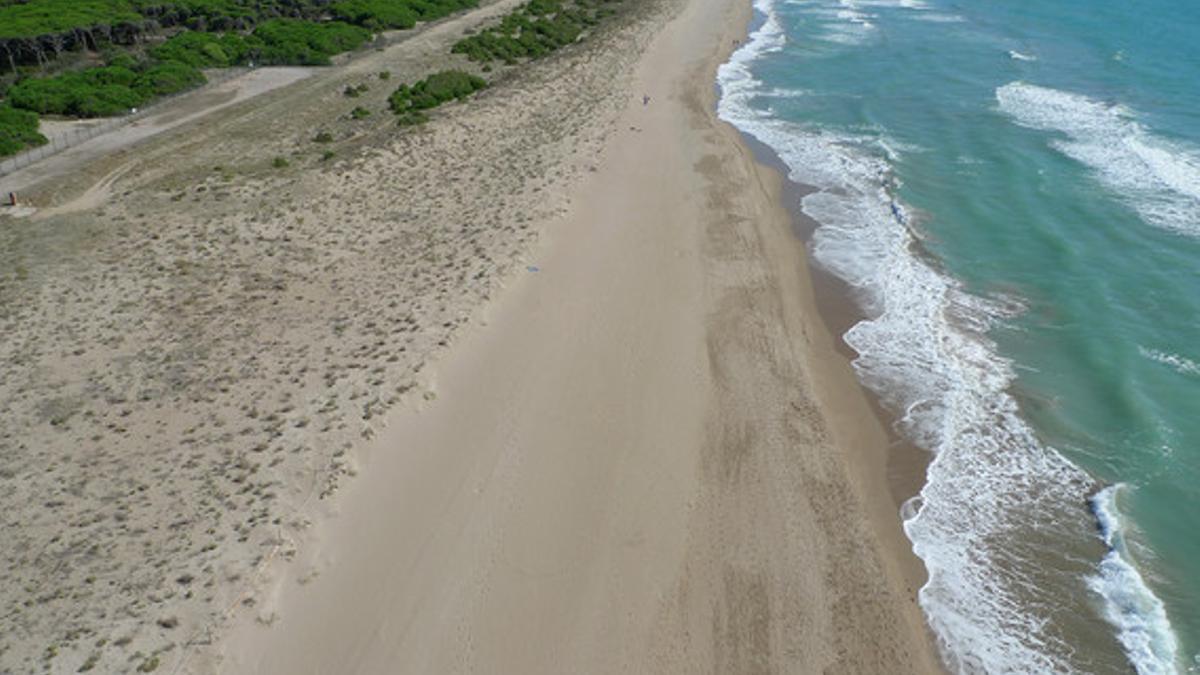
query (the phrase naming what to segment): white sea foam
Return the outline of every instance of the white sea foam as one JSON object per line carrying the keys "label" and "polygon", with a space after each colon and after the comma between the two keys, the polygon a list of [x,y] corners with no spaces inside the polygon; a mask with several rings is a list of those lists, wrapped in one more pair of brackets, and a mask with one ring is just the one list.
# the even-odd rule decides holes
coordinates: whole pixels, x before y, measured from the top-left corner
{"label": "white sea foam", "polygon": [[856,0],[859,5],[871,7],[898,8],[921,11],[930,10],[929,4],[923,0]]}
{"label": "white sea foam", "polygon": [[1192,360],[1177,354],[1146,348],[1139,345],[1139,353],[1144,357],[1171,367],[1178,373],[1186,375],[1195,375],[1200,376],[1200,364]]}
{"label": "white sea foam", "polygon": [[906,16],[923,21],[943,23],[962,22],[963,17],[936,11],[924,0],[784,0],[784,4],[802,6],[804,14],[820,29],[813,36],[814,40],[852,46],[863,44],[877,34],[879,12],[900,11]]}
{"label": "white sea foam", "polygon": [[777,88],[760,92],[756,95],[766,98],[781,99],[801,98],[812,95],[811,91],[803,89],[791,88]]}
{"label": "white sea foam", "polygon": [[1125,527],[1117,503],[1118,496],[1127,486],[1119,483],[1098,492],[1090,501],[1098,522],[1102,537],[1108,549],[1097,574],[1088,579],[1089,587],[1104,599],[1106,619],[1117,629],[1119,639],[1139,675],[1166,675],[1177,672],[1178,643],[1167,617],[1163,603],[1155,596],[1131,561],[1125,538]]}
{"label": "white sea foam", "polygon": [[1098,178],[1123,199],[1147,222],[1182,234],[1200,236],[1200,150],[1154,135],[1138,122],[1134,111],[1076,94],[1014,81],[997,89],[996,94],[1000,109],[1024,126],[1063,133],[1068,139],[1051,141],[1054,148],[1091,168]]}
{"label": "white sea foam", "polygon": [[868,4],[863,0],[820,0],[816,2],[810,0],[802,3],[788,3],[802,5],[804,14],[817,30],[813,35],[814,40],[852,46],[865,43],[878,29],[874,22],[876,15],[863,9]]}
{"label": "white sea foam", "polygon": [[914,16],[919,20],[932,23],[965,23],[966,19],[960,15],[935,12],[922,12]]}
{"label": "white sea foam", "polygon": [[904,15],[908,18],[926,22],[939,23],[961,23],[967,20],[962,16],[935,10],[933,6],[923,0],[856,0],[858,5],[863,7],[884,8],[910,10]]}
{"label": "white sea foam", "polygon": [[896,185],[877,138],[807,127],[762,114],[750,105],[762,85],[752,77],[751,64],[782,41],[772,0],[755,0],[766,21],[720,70],[719,116],[773,148],[789,168],[792,179],[818,189],[803,199],[803,210],[820,223],[812,241],[816,259],[852,287],[869,317],[849,330],[844,339],[859,354],[853,364],[860,378],[899,414],[903,432],[934,453],[921,494],[903,507],[905,530],[930,574],[918,597],[949,666],[960,673],[1071,672],[1072,645],[1063,644],[1052,629],[1054,608],[1030,600],[1030,580],[1042,573],[1044,551],[1031,552],[1017,545],[1030,527],[1061,540],[1081,537],[1092,525],[1080,506],[1095,487],[1090,478],[1053,449],[1042,445],[1020,416],[1009,390],[1014,378],[1012,364],[999,356],[985,332],[1020,308],[1018,302],[974,296],[922,256],[909,211],[893,197]]}
{"label": "white sea foam", "polygon": [[1008,54],[1011,59],[1021,61],[1037,61],[1037,57],[1032,55],[1027,54],[1014,50],[1009,50]]}

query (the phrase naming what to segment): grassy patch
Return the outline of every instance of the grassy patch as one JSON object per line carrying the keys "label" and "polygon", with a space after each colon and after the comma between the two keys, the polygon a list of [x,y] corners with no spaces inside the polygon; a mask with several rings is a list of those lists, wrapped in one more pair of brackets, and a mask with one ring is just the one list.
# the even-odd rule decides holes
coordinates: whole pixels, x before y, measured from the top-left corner
{"label": "grassy patch", "polygon": [[473,61],[484,63],[496,60],[514,64],[519,59],[539,58],[576,41],[588,29],[615,11],[612,6],[622,0],[532,0],[506,16],[501,23],[458,41],[452,48],[452,52],[463,54]]}

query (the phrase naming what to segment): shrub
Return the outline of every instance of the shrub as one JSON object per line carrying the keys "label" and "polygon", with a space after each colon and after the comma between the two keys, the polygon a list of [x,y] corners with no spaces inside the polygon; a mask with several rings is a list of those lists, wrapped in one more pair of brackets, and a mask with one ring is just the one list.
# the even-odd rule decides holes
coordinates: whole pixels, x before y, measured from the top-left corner
{"label": "shrub", "polygon": [[186,64],[196,68],[220,68],[233,66],[245,61],[252,46],[239,34],[217,34],[194,31],[184,31],[151,50],[151,55],[161,61],[174,61]]}
{"label": "shrub", "polygon": [[417,12],[407,5],[409,3],[381,0],[344,0],[332,4],[331,9],[335,17],[344,21],[368,27],[373,29],[396,28],[404,29],[413,27],[420,18]]}
{"label": "shrub", "polygon": [[452,52],[464,54],[473,61],[484,62],[499,60],[510,64],[521,58],[538,58],[576,41],[586,29],[610,13],[609,8],[600,5],[615,0],[575,0],[568,5],[561,0],[532,0],[504,18],[501,23],[458,41],[452,48]]}
{"label": "shrub", "polygon": [[246,46],[264,47],[261,57],[268,63],[323,65],[329,56],[355,47],[326,48],[312,43],[307,36],[285,36],[281,41],[275,27],[261,31],[262,44],[236,33],[281,21],[308,24],[319,41],[350,28],[369,33],[391,28],[408,28],[419,22],[433,20],[479,4],[477,0],[0,0],[0,68],[16,71],[18,66],[40,64],[72,51],[135,45],[145,36],[160,34],[164,25],[189,28],[154,50],[159,61],[178,61],[198,68],[223,67],[247,61]]}
{"label": "shrub", "polygon": [[130,54],[122,52],[111,52],[106,59],[106,65],[124,68],[131,70],[135,70],[138,66],[137,61]]}
{"label": "shrub", "polygon": [[125,22],[136,22],[141,18],[127,3],[111,0],[40,0],[36,2],[11,2],[7,0],[0,2],[0,38],[31,38],[45,35],[58,34],[99,25],[114,25]]}
{"label": "shrub", "polygon": [[202,85],[206,82],[206,78],[199,70],[192,66],[177,62],[164,62],[149,68],[140,74],[133,84],[133,88],[143,94],[145,99],[172,94]]}
{"label": "shrub", "polygon": [[351,111],[350,115],[352,119],[359,120],[363,119],[371,115],[371,111],[361,106],[358,106]]}
{"label": "shrub", "polygon": [[17,153],[28,147],[33,147],[45,144],[47,140],[38,130],[38,119],[36,114],[25,110],[18,110],[6,104],[0,104],[0,156],[5,156]]}
{"label": "shrub", "polygon": [[486,88],[487,84],[482,78],[457,70],[437,72],[411,86],[401,85],[389,98],[389,104],[394,113],[401,116],[416,111],[428,110],[450,100],[462,100],[479,90]]}
{"label": "shrub", "polygon": [[251,36],[252,51],[256,53],[256,58],[264,64],[289,65],[328,65],[333,55],[358,48],[371,37],[370,32],[360,27],[337,21],[320,23],[290,19],[275,19],[259,25]]}
{"label": "shrub", "polygon": [[289,163],[284,157],[278,156],[272,160],[272,166],[277,169],[281,169],[289,166]]}
{"label": "shrub", "polygon": [[123,114],[143,103],[147,97],[130,87],[138,77],[134,72],[124,68],[113,66],[66,74],[51,78],[31,79],[19,82],[10,89],[9,98],[12,106],[44,114],[55,114],[82,117],[99,117]]}
{"label": "shrub", "polygon": [[391,76],[391,72],[386,70],[378,73],[378,78],[383,81],[390,80]]}
{"label": "shrub", "polygon": [[320,131],[312,140],[317,143],[329,143],[333,141],[333,137],[331,133],[327,131]]}
{"label": "shrub", "polygon": [[403,127],[408,126],[413,126],[422,124],[428,121],[428,116],[424,112],[412,110],[398,115],[398,124]]}
{"label": "shrub", "polygon": [[23,80],[12,87],[8,93],[11,104],[15,107],[43,114],[54,114],[81,117],[103,117],[123,114],[155,97],[174,93],[203,84],[206,79],[197,69],[181,63],[169,62],[153,66],[140,73],[122,66],[108,66],[67,73],[55,77]]}
{"label": "shrub", "polygon": [[339,0],[331,5],[330,9],[335,18],[375,30],[390,29],[405,29],[413,27],[418,21],[429,21],[443,17],[459,10],[478,6],[478,0]]}

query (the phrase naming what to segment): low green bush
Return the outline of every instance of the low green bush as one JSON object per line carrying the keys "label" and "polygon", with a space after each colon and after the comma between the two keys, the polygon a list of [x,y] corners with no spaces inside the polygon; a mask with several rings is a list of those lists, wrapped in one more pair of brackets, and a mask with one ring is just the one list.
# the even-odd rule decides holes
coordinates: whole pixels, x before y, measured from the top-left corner
{"label": "low green bush", "polygon": [[290,19],[274,19],[258,26],[251,35],[251,57],[266,65],[329,65],[331,56],[356,49],[372,37],[370,31],[360,27],[337,21],[319,23]]}
{"label": "low green bush", "polygon": [[443,17],[460,10],[478,6],[478,0],[339,0],[330,6],[331,12],[336,19],[366,27],[373,30],[412,28],[417,22],[430,21]]}
{"label": "low green bush", "polygon": [[332,4],[331,10],[334,16],[341,20],[374,29],[395,28],[406,29],[414,26],[420,17],[407,3],[383,0],[343,0]]}
{"label": "low green bush", "polygon": [[206,81],[205,77],[199,70],[192,66],[177,62],[164,62],[148,68],[137,76],[132,87],[144,95],[145,100],[160,96],[165,96],[203,85]]}
{"label": "low green bush", "polygon": [[174,61],[186,64],[196,68],[221,68],[233,66],[245,62],[251,50],[252,46],[244,37],[236,33],[218,34],[193,31],[184,31],[151,50],[151,56],[161,61]]}
{"label": "low green bush", "polygon": [[55,77],[23,80],[11,87],[8,93],[9,102],[15,107],[43,114],[72,115],[82,117],[95,117],[122,114],[141,104],[145,98],[129,86],[138,78],[134,71],[118,66],[111,66],[81,72],[69,73]]}
{"label": "low green bush", "polygon": [[29,2],[17,0],[0,0],[0,39],[16,38],[22,39],[62,33],[103,24],[109,26],[140,21],[141,17],[123,0],[40,0]]}
{"label": "low green bush", "polygon": [[399,114],[398,117],[398,122],[400,126],[414,126],[422,124],[428,121],[428,115],[423,112],[414,110]]}
{"label": "low green bush", "polygon": [[26,79],[15,84],[7,93],[11,106],[43,114],[53,114],[87,118],[111,116],[124,114],[158,96],[176,93],[203,84],[206,78],[194,67],[175,62],[168,62],[152,66],[139,73],[123,66],[108,66],[67,73],[49,78]]}
{"label": "low green bush", "polygon": [[501,23],[459,40],[452,48],[452,52],[463,54],[473,61],[485,63],[496,60],[514,64],[518,59],[532,59],[544,56],[579,39],[583,32],[611,13],[610,5],[621,0],[532,0],[503,18]]}
{"label": "low green bush", "polygon": [[0,157],[15,154],[27,148],[44,145],[48,141],[38,130],[39,126],[37,115],[28,111],[15,109],[8,104],[0,104]]}
{"label": "low green bush", "polygon": [[474,93],[485,88],[487,84],[483,78],[460,71],[452,70],[435,73],[411,86],[401,85],[389,98],[389,105],[396,114],[402,116],[415,112],[431,109],[451,100],[462,100]]}

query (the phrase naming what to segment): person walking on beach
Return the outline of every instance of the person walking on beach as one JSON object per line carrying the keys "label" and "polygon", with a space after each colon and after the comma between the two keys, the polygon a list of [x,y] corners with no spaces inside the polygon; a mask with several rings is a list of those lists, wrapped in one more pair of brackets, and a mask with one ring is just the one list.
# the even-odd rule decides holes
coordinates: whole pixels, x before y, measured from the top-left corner
{"label": "person walking on beach", "polygon": [[649,96],[645,94],[643,94],[643,106],[647,106],[650,100]]}

